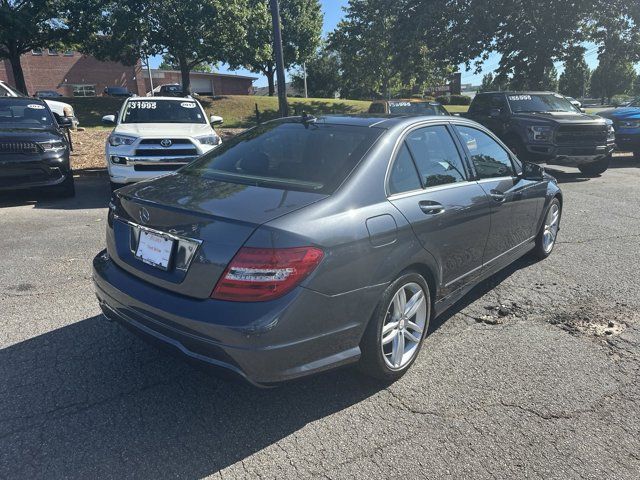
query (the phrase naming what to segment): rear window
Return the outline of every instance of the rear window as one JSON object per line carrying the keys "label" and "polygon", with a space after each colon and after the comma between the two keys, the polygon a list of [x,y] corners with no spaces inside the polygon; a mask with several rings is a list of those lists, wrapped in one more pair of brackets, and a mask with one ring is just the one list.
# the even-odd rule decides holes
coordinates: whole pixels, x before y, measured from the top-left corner
{"label": "rear window", "polygon": [[332,193],[345,179],[384,130],[357,126],[324,124],[320,122],[304,124],[297,122],[276,122],[264,124],[247,131],[230,140],[180,171],[185,174],[216,179],[234,183],[244,183],[269,187]]}
{"label": "rear window", "polygon": [[447,111],[440,104],[432,102],[418,102],[398,101],[396,102],[392,101],[388,103],[389,107],[389,112],[392,114],[405,114],[428,115],[448,115]]}

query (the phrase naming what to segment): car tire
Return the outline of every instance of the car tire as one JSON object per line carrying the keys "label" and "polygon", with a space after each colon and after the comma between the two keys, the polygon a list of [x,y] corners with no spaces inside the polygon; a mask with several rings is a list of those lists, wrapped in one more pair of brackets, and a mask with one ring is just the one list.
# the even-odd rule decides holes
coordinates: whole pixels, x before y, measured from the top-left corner
{"label": "car tire", "polygon": [[[359,367],[364,374],[386,382],[391,382],[400,378],[410,367],[417,357],[428,329],[431,315],[431,298],[428,284],[422,276],[413,272],[402,275],[387,287],[368,325],[361,342],[361,355]],[[404,308],[403,314],[397,315],[398,307]],[[415,311],[411,310],[412,305]]]}
{"label": "car tire", "polygon": [[547,258],[552,252],[556,242],[562,213],[562,206],[558,198],[554,198],[547,209],[540,229],[535,240],[535,246],[532,252],[534,256],[540,260]]}
{"label": "car tire", "polygon": [[52,193],[61,198],[71,198],[75,196],[75,184],[72,171],[70,171],[67,175],[63,182],[51,188]]}
{"label": "car tire", "polygon": [[598,176],[605,172],[609,167],[611,159],[611,156],[608,156],[600,160],[588,164],[582,165],[578,167],[581,172],[582,173],[587,176],[592,177]]}

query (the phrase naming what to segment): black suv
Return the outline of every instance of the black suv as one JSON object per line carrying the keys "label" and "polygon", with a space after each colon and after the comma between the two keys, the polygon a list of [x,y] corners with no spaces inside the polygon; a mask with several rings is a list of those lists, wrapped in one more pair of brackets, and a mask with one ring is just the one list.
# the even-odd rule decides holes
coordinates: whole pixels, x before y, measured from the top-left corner
{"label": "black suv", "polygon": [[480,93],[473,99],[466,117],[481,123],[497,134],[519,158],[526,161],[576,167],[586,175],[599,175],[608,168],[615,143],[615,137],[612,122],[595,115],[588,115],[570,103],[564,96],[551,92],[507,92]]}
{"label": "black suv", "polygon": [[65,130],[71,126],[71,119],[67,117],[60,118],[59,125],[45,102],[39,99],[24,97],[0,97],[0,191],[39,187],[45,187],[50,191],[64,197],[74,196],[75,190],[69,155],[70,147]]}

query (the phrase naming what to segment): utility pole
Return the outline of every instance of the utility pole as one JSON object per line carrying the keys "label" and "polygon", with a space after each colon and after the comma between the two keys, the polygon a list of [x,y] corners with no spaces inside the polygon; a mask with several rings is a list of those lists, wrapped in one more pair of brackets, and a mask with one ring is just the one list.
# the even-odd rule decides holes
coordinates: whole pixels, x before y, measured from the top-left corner
{"label": "utility pole", "polygon": [[279,104],[279,109],[281,117],[285,117],[288,116],[288,108],[286,96],[286,84],[284,68],[282,44],[282,37],[281,33],[279,7],[278,0],[270,0],[270,5],[273,27],[273,36],[276,65],[277,85]]}
{"label": "utility pole", "polygon": [[149,61],[149,56],[147,53],[146,58],[146,64],[149,77],[150,85],[151,96],[154,96],[153,89],[154,91],[154,86],[152,76],[152,74]]}
{"label": "utility pole", "polygon": [[307,98],[308,98],[307,78],[306,62],[303,62],[303,66],[304,86],[304,97]]}

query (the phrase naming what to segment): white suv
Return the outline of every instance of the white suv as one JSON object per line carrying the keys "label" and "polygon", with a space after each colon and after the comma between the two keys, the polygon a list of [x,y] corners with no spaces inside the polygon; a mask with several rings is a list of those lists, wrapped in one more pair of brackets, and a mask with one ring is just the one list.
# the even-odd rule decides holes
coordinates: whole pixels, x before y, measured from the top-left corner
{"label": "white suv", "polygon": [[127,184],[169,173],[192,161],[221,144],[221,139],[211,125],[222,124],[223,118],[216,116],[207,117],[199,102],[190,97],[183,98],[171,97],[131,97],[125,101],[119,113],[103,117],[103,123],[116,125],[106,142],[106,159],[112,190]]}

